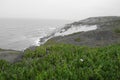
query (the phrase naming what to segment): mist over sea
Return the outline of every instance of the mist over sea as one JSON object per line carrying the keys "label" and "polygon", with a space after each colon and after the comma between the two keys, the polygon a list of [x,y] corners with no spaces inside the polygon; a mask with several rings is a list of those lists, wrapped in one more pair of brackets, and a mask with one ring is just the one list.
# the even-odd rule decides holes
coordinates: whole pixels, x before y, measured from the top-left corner
{"label": "mist over sea", "polygon": [[56,29],[62,27],[66,24],[71,22],[72,21],[62,20],[49,20],[45,19],[47,20],[43,19],[0,19],[0,48],[7,49],[22,50],[23,50],[28,47],[35,45],[39,45],[38,44],[40,38],[49,34]]}

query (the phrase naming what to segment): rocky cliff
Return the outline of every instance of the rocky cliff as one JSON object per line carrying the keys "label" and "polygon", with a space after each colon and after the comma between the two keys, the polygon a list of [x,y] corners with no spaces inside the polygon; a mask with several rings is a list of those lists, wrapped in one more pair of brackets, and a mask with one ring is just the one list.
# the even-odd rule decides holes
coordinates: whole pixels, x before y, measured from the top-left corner
{"label": "rocky cliff", "polygon": [[[88,18],[84,20],[79,20],[81,21],[70,23],[72,24],[68,24],[63,28],[61,29],[60,33],[62,33],[70,29],[72,27],[81,26],[88,25],[86,26],[96,25],[97,27],[97,29],[96,30],[86,31],[86,32],[84,31],[71,34],[63,36],[56,36],[50,39],[46,42],[46,44],[50,44],[50,42],[61,43],[73,44],[78,45],[94,46],[101,46],[113,44],[118,43],[120,43],[120,17],[110,16],[106,17],[94,17]],[[64,28],[64,31],[63,30]]]}

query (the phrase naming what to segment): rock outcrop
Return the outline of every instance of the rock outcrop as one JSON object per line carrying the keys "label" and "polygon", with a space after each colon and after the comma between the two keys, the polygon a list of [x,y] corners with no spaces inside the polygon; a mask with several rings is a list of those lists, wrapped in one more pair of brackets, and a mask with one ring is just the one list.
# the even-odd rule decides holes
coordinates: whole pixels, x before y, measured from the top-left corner
{"label": "rock outcrop", "polygon": [[79,45],[94,46],[101,46],[113,44],[118,43],[120,43],[120,17],[116,17],[112,16],[113,17],[108,16],[110,17],[97,17],[87,18],[87,19],[76,22],[69,24],[68,24],[64,27],[65,31],[66,31],[73,26],[84,25],[97,25],[98,28],[96,30],[85,32],[80,32],[72,34],[65,36],[60,36],[54,37],[49,40],[48,41],[48,42],[45,43],[47,43],[50,41],[53,41],[57,43],[63,43],[72,44]]}
{"label": "rock outcrop", "polygon": [[22,60],[23,54],[24,53],[20,51],[10,50],[0,50],[0,60],[5,60],[11,63],[14,63],[19,61]]}

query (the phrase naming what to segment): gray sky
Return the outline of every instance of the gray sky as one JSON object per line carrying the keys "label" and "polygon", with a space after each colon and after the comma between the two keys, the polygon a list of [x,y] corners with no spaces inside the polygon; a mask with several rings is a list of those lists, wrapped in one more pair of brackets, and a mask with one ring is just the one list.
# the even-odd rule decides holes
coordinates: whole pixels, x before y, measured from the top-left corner
{"label": "gray sky", "polygon": [[94,16],[120,16],[120,0],[0,0],[0,17],[4,17],[19,18],[33,18],[50,19],[59,19],[74,20],[78,20],[89,17]]}

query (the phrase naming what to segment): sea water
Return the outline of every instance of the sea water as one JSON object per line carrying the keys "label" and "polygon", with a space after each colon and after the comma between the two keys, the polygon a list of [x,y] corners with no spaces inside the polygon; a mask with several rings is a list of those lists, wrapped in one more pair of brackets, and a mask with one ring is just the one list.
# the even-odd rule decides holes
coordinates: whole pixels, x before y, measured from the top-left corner
{"label": "sea water", "polygon": [[39,40],[40,38],[50,34],[53,31],[58,28],[62,27],[66,24],[71,22],[72,21],[62,20],[55,20],[39,19],[12,19],[8,18],[10,19],[0,19],[0,48],[7,49],[19,50],[23,50],[31,46],[35,46],[39,45]]}

